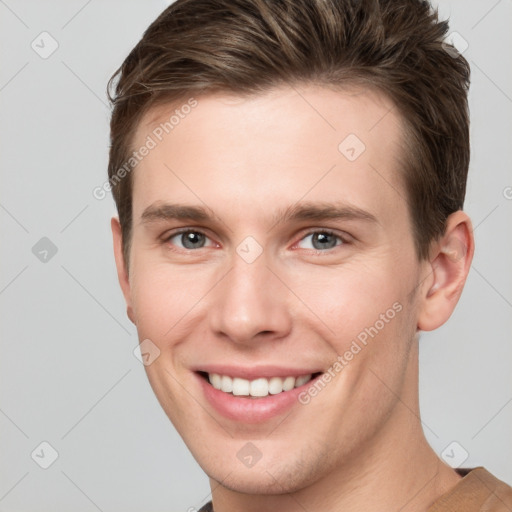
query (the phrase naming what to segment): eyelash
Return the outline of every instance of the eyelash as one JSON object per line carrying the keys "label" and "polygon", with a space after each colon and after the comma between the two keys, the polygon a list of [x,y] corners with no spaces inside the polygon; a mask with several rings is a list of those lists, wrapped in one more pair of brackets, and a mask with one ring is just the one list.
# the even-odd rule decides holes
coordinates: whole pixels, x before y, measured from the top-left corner
{"label": "eyelash", "polygon": [[[313,229],[303,234],[299,240],[293,244],[293,248],[299,243],[309,236],[316,234],[323,234],[336,237],[341,243],[337,244],[332,248],[323,250],[313,249],[305,249],[316,255],[323,255],[331,253],[335,249],[350,243],[349,236],[347,235],[343,236],[329,229],[324,228],[322,229]],[[190,228],[184,227],[186,228],[180,228],[165,236],[163,240],[163,244],[169,244],[171,239],[181,234],[188,233],[198,233],[206,237],[207,239],[211,240],[209,236],[205,232],[200,229]],[[198,249],[189,249],[185,248],[171,249],[173,250],[186,251],[186,252],[199,250],[205,247],[202,247]],[[168,245],[170,249],[172,248]]]}
{"label": "eyelash", "polygon": [[349,243],[348,236],[343,236],[331,230],[323,228],[325,229],[313,229],[303,234],[299,240],[295,243],[293,247],[308,237],[315,234],[322,234],[334,237],[341,242],[336,244],[334,247],[322,250],[314,249],[306,249],[312,253],[312,254],[321,256],[329,254],[336,249],[340,247]]}

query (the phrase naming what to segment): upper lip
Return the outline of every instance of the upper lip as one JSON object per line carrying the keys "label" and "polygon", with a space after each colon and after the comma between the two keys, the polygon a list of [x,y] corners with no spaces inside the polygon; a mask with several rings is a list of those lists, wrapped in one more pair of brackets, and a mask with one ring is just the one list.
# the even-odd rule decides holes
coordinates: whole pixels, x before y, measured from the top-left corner
{"label": "upper lip", "polygon": [[248,367],[237,366],[217,364],[212,364],[194,368],[195,372],[203,372],[241,378],[249,380],[253,380],[259,378],[264,378],[279,377],[284,378],[292,376],[297,377],[322,372],[322,369],[300,368],[292,368],[274,365],[263,365]]}

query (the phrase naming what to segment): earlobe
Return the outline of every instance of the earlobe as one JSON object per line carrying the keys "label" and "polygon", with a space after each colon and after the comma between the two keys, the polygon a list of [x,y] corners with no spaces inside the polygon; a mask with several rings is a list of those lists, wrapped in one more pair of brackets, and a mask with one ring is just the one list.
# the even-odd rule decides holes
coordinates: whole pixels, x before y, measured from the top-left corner
{"label": "earlobe", "polygon": [[113,217],[111,220],[111,226],[113,238],[113,246],[118,278],[127,306],[127,317],[136,325],[136,321],[131,301],[131,292],[128,274],[128,271],[124,257],[122,231],[120,223],[117,218]]}
{"label": "earlobe", "polygon": [[466,213],[458,211],[449,216],[446,223],[446,229],[444,235],[433,244],[430,262],[430,269],[431,275],[425,281],[421,299],[422,303],[418,320],[418,329],[426,331],[433,330],[444,324],[451,315],[460,297],[470,268],[474,250],[474,240],[471,222]]}

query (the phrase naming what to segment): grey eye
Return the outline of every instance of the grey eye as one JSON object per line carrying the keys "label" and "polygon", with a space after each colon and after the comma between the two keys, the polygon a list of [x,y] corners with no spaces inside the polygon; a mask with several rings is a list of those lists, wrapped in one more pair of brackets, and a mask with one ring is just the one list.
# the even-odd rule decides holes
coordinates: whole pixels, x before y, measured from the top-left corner
{"label": "grey eye", "polygon": [[299,244],[302,248],[318,250],[322,250],[331,249],[338,245],[341,245],[342,241],[340,237],[332,233],[319,231],[317,232],[311,233],[302,239]]}
{"label": "grey eye", "polygon": [[169,238],[169,242],[173,244],[185,249],[199,249],[205,247],[209,241],[209,239],[203,233],[195,231],[187,231],[185,232],[177,233],[177,234]]}

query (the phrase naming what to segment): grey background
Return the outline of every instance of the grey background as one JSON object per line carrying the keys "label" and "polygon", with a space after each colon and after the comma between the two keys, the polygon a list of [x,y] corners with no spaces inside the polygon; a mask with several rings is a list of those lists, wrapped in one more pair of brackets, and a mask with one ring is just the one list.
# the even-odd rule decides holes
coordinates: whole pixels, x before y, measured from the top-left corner
{"label": "grey background", "polygon": [[[106,82],[148,25],[168,3],[161,0],[131,1],[74,0],[70,1],[0,0],[0,109],[0,158],[1,166],[0,215],[2,242],[0,277],[1,334],[0,387],[0,512],[185,510],[199,506],[209,498],[208,481],[161,410],[147,382],[143,368],[132,352],[137,343],[135,328],[128,321],[115,273],[108,219],[116,213],[110,196],[99,202],[91,193],[106,180],[109,111],[105,94]],[[469,454],[463,466],[482,465],[512,485],[512,314],[511,146],[512,120],[512,74],[510,69],[512,1],[441,1],[440,15],[451,17],[451,30],[459,33],[469,45],[464,54],[472,66],[471,112],[472,118],[472,159],[466,208],[474,221],[477,250],[464,295],[449,323],[434,333],[423,334],[421,345],[421,406],[426,435],[439,455],[447,448],[452,458]],[[30,46],[43,30],[49,32],[60,47],[45,60]],[[51,456],[50,449],[38,446],[46,440],[60,455],[48,469],[42,469],[31,457],[42,463]],[[58,250],[53,256],[47,241],[39,240],[47,236]]]}

